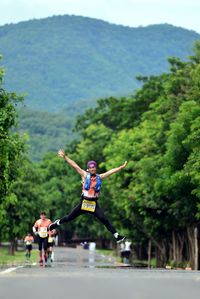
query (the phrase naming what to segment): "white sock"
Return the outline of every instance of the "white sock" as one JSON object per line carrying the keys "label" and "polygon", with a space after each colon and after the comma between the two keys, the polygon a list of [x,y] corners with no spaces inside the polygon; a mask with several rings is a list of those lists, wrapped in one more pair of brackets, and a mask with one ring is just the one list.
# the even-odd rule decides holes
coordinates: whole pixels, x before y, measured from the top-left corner
{"label": "white sock", "polygon": [[60,220],[57,220],[57,225],[60,225]]}
{"label": "white sock", "polygon": [[116,232],[115,234],[114,232],[114,237],[117,238],[118,238],[119,234]]}

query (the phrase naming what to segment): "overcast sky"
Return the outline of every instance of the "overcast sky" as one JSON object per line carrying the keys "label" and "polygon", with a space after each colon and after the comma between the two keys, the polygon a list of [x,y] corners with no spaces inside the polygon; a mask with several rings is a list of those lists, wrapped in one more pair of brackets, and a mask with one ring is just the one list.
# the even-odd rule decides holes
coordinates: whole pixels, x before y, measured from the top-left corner
{"label": "overcast sky", "polygon": [[200,33],[200,0],[0,0],[0,25],[8,23],[16,23],[23,20],[27,20],[35,18],[42,18],[54,15],[59,15],[70,14],[86,16],[100,19],[108,21],[112,23],[127,25],[132,27],[143,26],[151,24],[168,23],[190,29],[192,29]]}

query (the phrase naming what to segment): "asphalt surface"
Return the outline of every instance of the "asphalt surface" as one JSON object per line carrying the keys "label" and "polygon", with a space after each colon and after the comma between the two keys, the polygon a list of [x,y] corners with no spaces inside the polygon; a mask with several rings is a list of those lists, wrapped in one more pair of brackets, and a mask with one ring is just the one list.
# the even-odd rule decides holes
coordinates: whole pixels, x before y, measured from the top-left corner
{"label": "asphalt surface", "polygon": [[0,299],[10,299],[14,298],[27,299],[58,299],[62,298],[85,299],[105,299],[109,298],[142,299],[196,299],[200,298],[200,272],[188,271],[157,270],[137,269],[125,267],[118,267],[114,260],[110,258],[104,257],[96,253],[81,249],[55,248],[55,261],[52,267],[44,268],[37,265],[29,265],[15,269],[8,269],[0,272]]}

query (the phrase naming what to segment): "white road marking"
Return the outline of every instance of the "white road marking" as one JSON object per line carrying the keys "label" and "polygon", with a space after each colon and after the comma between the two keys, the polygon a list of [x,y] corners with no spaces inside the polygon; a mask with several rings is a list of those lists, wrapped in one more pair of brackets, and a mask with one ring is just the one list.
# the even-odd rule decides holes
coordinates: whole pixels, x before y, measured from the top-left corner
{"label": "white road marking", "polygon": [[8,274],[20,268],[23,268],[23,266],[20,266],[16,267],[12,267],[0,272],[0,275]]}

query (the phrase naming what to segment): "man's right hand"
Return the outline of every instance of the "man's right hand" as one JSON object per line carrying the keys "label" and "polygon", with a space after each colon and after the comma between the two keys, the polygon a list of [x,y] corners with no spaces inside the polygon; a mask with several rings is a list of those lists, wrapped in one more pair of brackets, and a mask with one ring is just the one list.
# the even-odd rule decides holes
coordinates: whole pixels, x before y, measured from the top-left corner
{"label": "man's right hand", "polygon": [[58,152],[58,156],[64,158],[65,157],[65,153],[63,149],[60,149]]}

